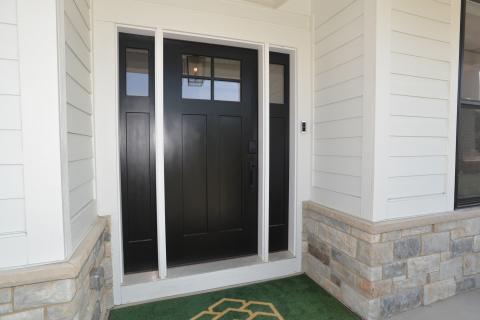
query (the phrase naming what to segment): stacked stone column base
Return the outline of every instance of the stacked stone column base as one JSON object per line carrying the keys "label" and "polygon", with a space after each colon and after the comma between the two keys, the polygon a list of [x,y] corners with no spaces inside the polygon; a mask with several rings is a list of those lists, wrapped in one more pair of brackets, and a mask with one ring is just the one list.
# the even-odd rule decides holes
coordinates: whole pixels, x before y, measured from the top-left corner
{"label": "stacked stone column base", "polygon": [[480,212],[472,210],[385,223],[371,223],[307,202],[304,208],[304,270],[312,279],[364,319],[385,319],[395,314],[424,305],[428,305],[467,291],[480,288]]}
{"label": "stacked stone column base", "polygon": [[18,320],[22,319],[37,320],[65,320],[69,319],[82,320],[96,320],[107,319],[108,309],[113,304],[112,287],[112,276],[110,250],[110,233],[107,221],[103,219],[98,219],[97,223],[90,232],[70,260],[66,262],[20,269],[0,271],[0,320]]}

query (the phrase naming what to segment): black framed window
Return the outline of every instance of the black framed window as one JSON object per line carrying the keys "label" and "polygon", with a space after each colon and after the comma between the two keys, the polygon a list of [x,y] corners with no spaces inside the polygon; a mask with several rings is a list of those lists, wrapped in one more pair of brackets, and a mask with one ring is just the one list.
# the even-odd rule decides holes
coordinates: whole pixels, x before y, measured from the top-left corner
{"label": "black framed window", "polygon": [[460,207],[476,205],[480,205],[480,31],[480,0],[462,0],[462,15],[460,53],[459,88],[457,139],[456,187],[456,207]]}

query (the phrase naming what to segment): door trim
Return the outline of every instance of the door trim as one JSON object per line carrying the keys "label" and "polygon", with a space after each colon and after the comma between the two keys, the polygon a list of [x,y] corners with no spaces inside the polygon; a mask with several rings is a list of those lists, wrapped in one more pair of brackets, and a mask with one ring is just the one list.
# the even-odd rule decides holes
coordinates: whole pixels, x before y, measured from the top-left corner
{"label": "door trim", "polygon": [[[298,127],[296,58],[297,54],[295,48],[276,46],[267,42],[256,42],[162,29],[116,24],[114,30],[115,48],[118,53],[118,36],[119,32],[155,36],[155,111],[156,131],[155,135],[156,145],[157,214],[158,256],[158,274],[147,282],[125,283],[123,268],[121,222],[121,190],[117,190],[118,194],[117,203],[119,215],[112,215],[112,251],[114,304],[116,305],[206,290],[256,281],[266,280],[295,274],[301,272],[302,247],[301,229],[302,221],[302,204],[297,202],[297,156],[299,133]],[[258,193],[259,222],[258,229],[258,255],[260,262],[254,265],[213,272],[208,275],[200,274],[177,278],[168,278],[166,255],[165,209],[164,188],[163,85],[163,38],[165,38],[255,49],[259,51],[258,76],[258,110],[259,114],[258,135],[259,142],[258,163]],[[268,246],[269,210],[268,203],[269,182],[269,90],[268,86],[269,76],[269,51],[285,53],[290,54],[290,137],[289,224],[289,257],[271,261]],[[200,281],[197,287],[187,290],[181,284],[185,281]],[[116,90],[119,91],[118,57],[116,54],[115,68]],[[116,162],[117,186],[120,186],[120,162]],[[118,118],[119,100],[117,94],[116,101],[116,109]],[[117,124],[115,132],[118,141],[119,129]],[[117,145],[116,157],[119,161],[119,149]],[[142,292],[151,292],[147,298]],[[216,276],[218,280],[212,281]],[[248,275],[242,276],[247,271]]]}

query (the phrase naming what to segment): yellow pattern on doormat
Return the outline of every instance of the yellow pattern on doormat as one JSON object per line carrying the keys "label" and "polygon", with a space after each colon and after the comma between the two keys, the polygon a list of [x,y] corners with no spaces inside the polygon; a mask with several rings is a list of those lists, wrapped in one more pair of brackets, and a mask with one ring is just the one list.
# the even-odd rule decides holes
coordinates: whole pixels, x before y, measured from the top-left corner
{"label": "yellow pattern on doormat", "polygon": [[[212,320],[233,319],[228,316],[236,313],[240,318],[232,318],[235,319],[247,320],[260,319],[284,320],[284,319],[272,303],[257,301],[250,301],[235,299],[224,298],[213,304],[206,310],[201,312],[192,318],[191,320],[207,319]],[[239,305],[235,308],[229,307],[218,311],[215,309],[225,303],[234,303]],[[251,310],[257,306],[270,309],[270,312]]]}

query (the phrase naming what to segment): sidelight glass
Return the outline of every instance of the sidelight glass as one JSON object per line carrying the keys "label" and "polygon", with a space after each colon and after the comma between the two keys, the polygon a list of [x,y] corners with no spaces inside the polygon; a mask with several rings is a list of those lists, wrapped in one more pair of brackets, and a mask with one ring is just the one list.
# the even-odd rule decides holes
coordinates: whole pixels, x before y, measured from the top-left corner
{"label": "sidelight glass", "polygon": [[277,104],[284,104],[284,99],[285,101],[284,94],[285,96],[284,89],[284,66],[279,64],[270,64],[270,70],[269,75],[270,83],[269,87],[270,93],[270,103]]}
{"label": "sidelight glass", "polygon": [[183,69],[183,76],[206,77],[211,77],[211,58],[209,57],[193,55],[182,55]]}
{"label": "sidelight glass", "polygon": [[224,101],[239,102],[241,93],[240,92],[240,83],[238,82],[223,81],[215,80],[214,83],[214,99],[220,101]]}
{"label": "sidelight glass", "polygon": [[126,94],[129,96],[149,96],[149,67],[148,63],[149,53],[147,49],[126,48]]}
{"label": "sidelight glass", "polygon": [[194,78],[182,78],[182,98],[184,99],[211,100],[211,80],[200,79]]}
{"label": "sidelight glass", "polygon": [[218,58],[214,58],[214,77],[217,78],[237,80],[240,80],[241,76],[241,62],[237,60]]}

